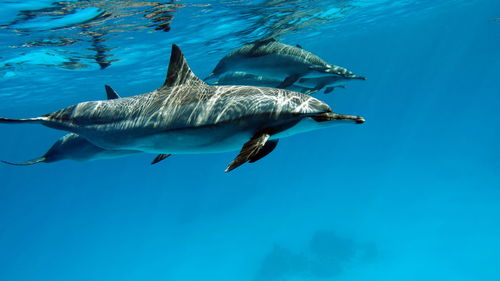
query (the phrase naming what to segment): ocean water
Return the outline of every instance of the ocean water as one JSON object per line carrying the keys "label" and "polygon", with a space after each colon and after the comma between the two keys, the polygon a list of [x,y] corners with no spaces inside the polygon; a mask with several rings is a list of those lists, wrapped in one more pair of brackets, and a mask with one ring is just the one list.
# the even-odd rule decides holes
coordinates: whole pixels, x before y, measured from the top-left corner
{"label": "ocean water", "polygon": [[[154,155],[138,154],[123,158],[82,162],[64,161],[23,167],[0,165],[0,281],[227,280],[271,281],[334,280],[451,280],[500,281],[500,131],[498,109],[500,102],[500,6],[499,0],[424,0],[250,1],[95,1],[0,1],[0,116],[18,118],[38,116],[79,102],[104,99],[104,84],[109,84],[125,97],[157,89],[164,81],[172,43],[180,45],[194,73],[204,78],[226,53],[246,43],[269,36],[291,45],[297,44],[331,62],[368,77],[367,81],[353,82],[331,94],[316,93],[315,97],[329,104],[338,113],[362,115],[368,120],[363,125],[331,127],[282,139],[275,151],[255,164],[246,164],[230,173],[222,172],[238,151],[217,154],[175,155],[154,166],[149,164]],[[40,156],[64,133],[38,125],[1,124],[0,160],[23,161]]]}

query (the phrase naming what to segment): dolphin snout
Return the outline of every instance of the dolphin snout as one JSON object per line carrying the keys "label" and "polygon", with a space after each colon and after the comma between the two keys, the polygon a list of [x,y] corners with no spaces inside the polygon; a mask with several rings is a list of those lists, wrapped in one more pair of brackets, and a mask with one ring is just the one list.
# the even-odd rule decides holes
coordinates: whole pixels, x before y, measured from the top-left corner
{"label": "dolphin snout", "polygon": [[357,124],[361,124],[365,122],[364,118],[360,116],[348,115],[339,114],[332,112],[328,112],[312,117],[315,121],[319,122],[332,121],[336,120],[341,121],[351,121]]}
{"label": "dolphin snout", "polygon": [[358,116],[348,115],[338,114],[334,113],[333,120],[338,120],[353,121],[357,124],[361,124],[365,122],[365,120],[362,116]]}
{"label": "dolphin snout", "polygon": [[363,76],[358,76],[354,75],[355,76],[349,78],[353,79],[364,80],[367,80],[367,78]]}

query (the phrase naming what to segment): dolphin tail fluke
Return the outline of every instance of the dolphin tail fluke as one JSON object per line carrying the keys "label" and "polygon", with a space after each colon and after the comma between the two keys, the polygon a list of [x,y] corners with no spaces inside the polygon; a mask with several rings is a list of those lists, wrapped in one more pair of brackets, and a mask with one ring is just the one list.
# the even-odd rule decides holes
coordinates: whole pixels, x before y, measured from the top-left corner
{"label": "dolphin tail fluke", "polygon": [[47,119],[47,117],[35,117],[35,118],[17,119],[4,118],[0,118],[0,123],[37,123],[48,120]]}
{"label": "dolphin tail fluke", "polygon": [[24,166],[31,165],[43,162],[45,162],[46,158],[44,157],[38,157],[40,158],[33,159],[25,162],[17,163],[10,162],[1,160],[0,161],[1,162],[5,164],[19,166]]}

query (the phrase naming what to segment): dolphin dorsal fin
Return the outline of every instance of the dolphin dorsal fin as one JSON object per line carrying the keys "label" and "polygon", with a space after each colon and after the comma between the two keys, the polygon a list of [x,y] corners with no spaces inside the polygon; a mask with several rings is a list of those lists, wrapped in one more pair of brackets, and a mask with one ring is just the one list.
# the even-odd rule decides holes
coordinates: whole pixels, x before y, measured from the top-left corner
{"label": "dolphin dorsal fin", "polygon": [[121,98],[117,92],[112,88],[108,85],[105,85],[105,87],[107,98],[108,100],[117,99]]}
{"label": "dolphin dorsal fin", "polygon": [[270,37],[269,38],[261,39],[253,42],[253,48],[258,48],[262,46],[266,45],[273,42],[277,42],[276,38]]}
{"label": "dolphin dorsal fin", "polygon": [[172,47],[171,56],[166,79],[164,83],[163,87],[170,87],[182,85],[191,86],[196,86],[207,85],[193,73],[184,57],[181,50],[177,45],[173,44]]}

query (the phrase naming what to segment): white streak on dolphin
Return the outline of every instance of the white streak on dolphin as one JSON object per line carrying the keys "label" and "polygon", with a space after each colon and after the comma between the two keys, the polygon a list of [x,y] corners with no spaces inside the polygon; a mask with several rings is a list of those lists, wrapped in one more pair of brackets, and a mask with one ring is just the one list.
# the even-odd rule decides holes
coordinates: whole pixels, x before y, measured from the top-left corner
{"label": "white streak on dolphin", "polygon": [[[267,77],[269,79],[281,81],[271,87],[284,88],[288,88],[301,78],[338,77],[346,80],[355,79],[365,80],[365,77],[355,75],[348,69],[328,63],[319,57],[299,47],[284,44],[279,42],[272,38],[252,42],[233,51],[220,60],[212,72],[205,80],[210,80],[214,78],[220,77],[224,74],[234,72],[242,72],[259,76]],[[319,83],[310,88],[318,90],[327,85]]]}
{"label": "white streak on dolphin", "polygon": [[83,102],[40,117],[24,119],[16,119],[0,118],[0,123],[18,123],[37,122],[49,127],[79,134],[94,144],[105,149],[122,150],[137,150],[146,152],[176,154],[210,153],[236,150],[241,148],[240,153],[225,171],[229,171],[247,162],[254,162],[271,152],[279,138],[340,123],[364,123],[363,117],[335,114],[328,105],[310,96],[286,90],[263,87],[243,86],[209,86],[194,75],[187,64],[179,48],[173,45],[167,77],[164,86],[152,92],[136,96],[112,100]]}

